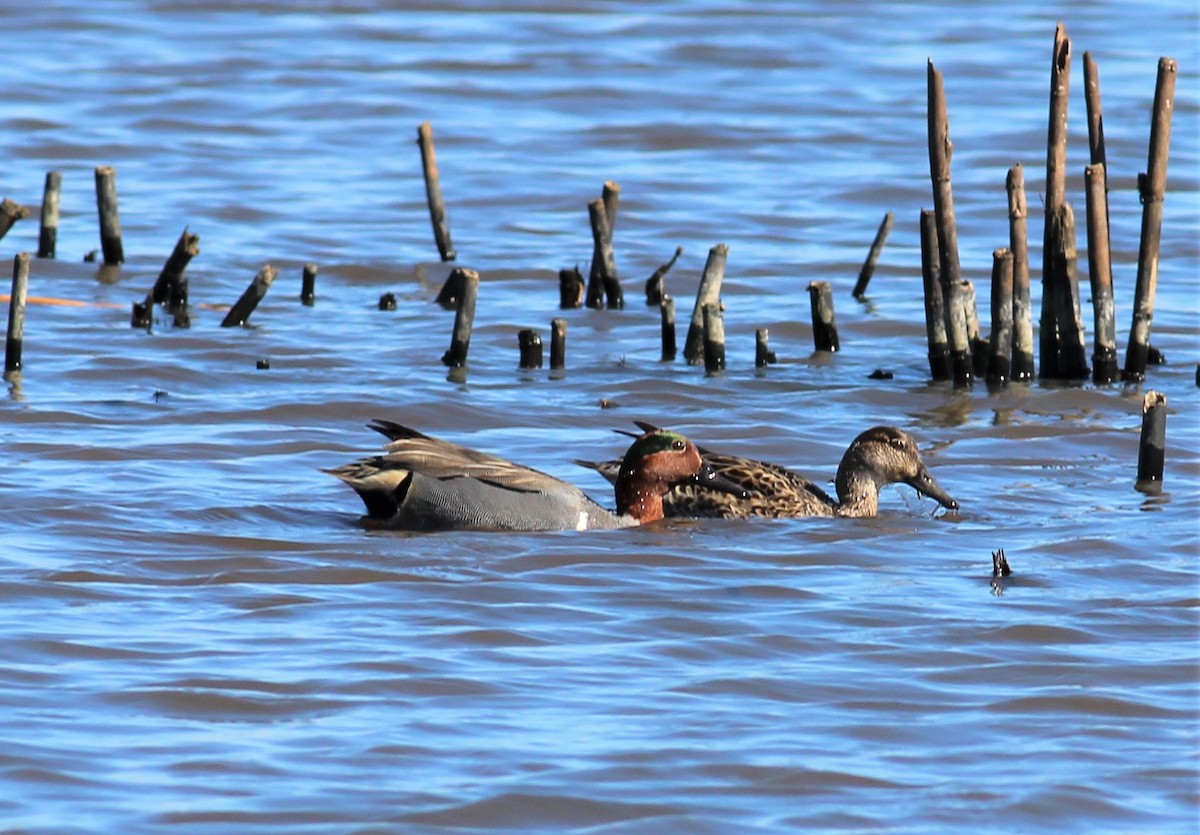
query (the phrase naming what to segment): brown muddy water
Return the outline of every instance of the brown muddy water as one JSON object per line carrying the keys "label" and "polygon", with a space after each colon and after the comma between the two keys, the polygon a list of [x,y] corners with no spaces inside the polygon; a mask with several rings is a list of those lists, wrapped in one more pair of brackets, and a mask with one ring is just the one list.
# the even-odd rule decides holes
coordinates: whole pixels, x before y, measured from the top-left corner
{"label": "brown muddy water", "polygon": [[[0,7],[8,60],[0,118],[4,195],[36,207],[47,170],[64,172],[57,260],[33,260],[23,366],[0,398],[0,830],[19,832],[519,832],[1058,831],[1187,832],[1197,830],[1200,516],[1198,15],[1193,3],[1094,3],[1067,11],[1035,3],[604,3],[160,2],[56,0]],[[1109,160],[1119,345],[1127,340],[1155,66],[1161,54],[1180,61],[1153,342],[1167,357],[1142,386],[1040,383],[961,392],[927,382],[917,212],[931,203],[925,140],[925,60],[945,72],[965,275],[986,289],[992,250],[1008,241],[1004,172],[1024,163],[1037,305],[1049,58],[1056,18],[1075,41],[1069,195],[1081,217],[1086,146],[1080,55],[1091,50],[1100,67]],[[947,514],[903,486],[884,491],[879,518],[675,522],[607,533],[407,535],[364,531],[357,497],[320,471],[377,449],[371,418],[384,417],[554,473],[610,503],[608,485],[571,461],[617,455],[634,418],[669,425],[716,449],[777,461],[826,482],[855,434],[881,422],[906,428],[962,510]],[[719,375],[659,358],[659,312],[641,304],[641,282],[680,245],[686,251],[666,280],[685,319],[709,246],[729,244],[724,296],[729,368]],[[432,302],[447,271],[433,246],[414,138],[423,120],[432,121],[458,261],[483,273],[468,369],[454,377],[440,364],[454,316]],[[557,270],[591,259],[586,205],[610,178],[623,188],[614,243],[628,303],[623,311],[558,310]],[[185,225],[202,240],[189,270],[193,326],[132,329],[129,320]],[[1142,395],[1153,387],[1169,397],[1164,488],[1154,495],[1134,489]],[[93,167],[115,165],[127,262],[111,272],[81,259],[97,246]],[[568,319],[566,371],[517,370],[517,330]],[[806,284],[833,282],[842,351],[813,353]],[[221,312],[268,261],[281,275],[245,328],[220,329]],[[884,212],[897,221],[863,304],[849,292]],[[37,249],[36,215],[3,238],[1,256]],[[754,370],[754,330],[768,326],[778,364]],[[315,306],[299,304],[300,266],[319,264]],[[1015,574],[993,584],[990,553],[1002,547]],[[377,310],[383,292],[398,296],[397,311]]]}

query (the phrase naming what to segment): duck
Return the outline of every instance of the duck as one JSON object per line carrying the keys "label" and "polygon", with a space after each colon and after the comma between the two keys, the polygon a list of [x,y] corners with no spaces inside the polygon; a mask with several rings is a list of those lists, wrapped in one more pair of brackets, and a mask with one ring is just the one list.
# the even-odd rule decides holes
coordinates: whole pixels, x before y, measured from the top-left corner
{"label": "duck", "polygon": [[[835,481],[836,499],[805,477],[780,465],[700,449],[703,458],[716,474],[741,488],[741,494],[714,492],[697,483],[675,485],[663,498],[664,515],[668,517],[720,518],[833,516],[848,517],[871,517],[877,515],[880,489],[891,483],[907,484],[947,509],[958,510],[959,504],[936,481],[925,466],[913,437],[896,426],[875,426],[859,434],[849,446],[840,463]],[[611,480],[614,476],[616,462],[576,461],[580,465],[597,470]],[[651,424],[636,422],[645,432]]]}
{"label": "duck", "polygon": [[613,474],[616,513],[607,510],[571,484],[524,465],[429,436],[391,420],[373,420],[368,426],[388,438],[385,453],[324,470],[356,491],[366,508],[365,522],[369,528],[412,531],[461,530],[531,531],[613,529],[647,524],[664,518],[663,496],[676,485],[706,483],[706,491],[742,490],[714,473],[691,441],[677,432],[653,428],[636,437]]}

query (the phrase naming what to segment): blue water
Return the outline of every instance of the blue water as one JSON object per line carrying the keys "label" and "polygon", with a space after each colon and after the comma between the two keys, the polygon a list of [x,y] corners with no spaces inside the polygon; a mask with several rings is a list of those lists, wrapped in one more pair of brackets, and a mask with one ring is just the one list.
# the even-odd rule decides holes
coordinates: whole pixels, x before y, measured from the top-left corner
{"label": "blue water", "polygon": [[[1196,832],[1199,795],[1200,326],[1200,16],[1193,3],[1041,5],[838,3],[476,3],[79,2],[0,7],[9,70],[0,109],[1,191],[36,210],[0,240],[0,258],[35,249],[43,175],[64,173],[57,260],[33,260],[22,369],[0,398],[0,829],[24,832],[528,832],[1047,831]],[[1120,355],[1127,341],[1141,214],[1135,178],[1144,169],[1158,57],[1179,60],[1152,342],[1167,356],[1141,386],[1043,383],[962,392],[927,382],[917,212],[931,205],[924,112],[927,60],[945,74],[962,267],[978,287],[984,331],[992,250],[1008,242],[1005,172],[1018,161],[1025,169],[1036,312],[1050,50],[1057,19],[1073,39],[1068,196],[1082,219],[1086,142],[1081,53],[1097,58],[1103,95]],[[852,437],[875,423],[905,427],[962,511],[947,514],[903,486],[884,491],[879,518],[684,522],[605,533],[407,535],[364,531],[355,495],[321,472],[378,448],[365,422],[381,416],[540,468],[612,501],[604,480],[570,462],[619,455],[634,418],[671,425],[708,447],[781,462],[826,483]],[[723,294],[729,368],[719,375],[659,358],[659,312],[641,304],[641,282],[683,245],[667,283],[684,323],[710,246],[730,246]],[[448,272],[433,244],[415,138],[431,121],[458,262],[483,274],[468,368],[454,376],[440,363],[454,317],[431,301]],[[557,270],[591,261],[586,205],[608,179],[622,186],[614,243],[627,309],[559,311]],[[130,304],[144,297],[185,225],[202,239],[189,269],[192,328],[130,329]],[[1152,388],[1168,396],[1167,457],[1161,493],[1134,489],[1142,398]],[[82,261],[97,246],[94,166],[116,166],[126,261],[117,271]],[[567,370],[518,370],[516,332],[568,319]],[[833,283],[842,351],[813,353],[807,284]],[[281,274],[245,329],[220,329],[222,313],[266,262]],[[897,219],[864,303],[849,296],[869,244],[885,211]],[[753,368],[753,331],[767,326],[778,364]],[[300,266],[318,264],[316,305],[299,305]],[[993,582],[990,554],[1003,547],[1015,574]],[[394,313],[376,309],[385,291],[400,300]]]}

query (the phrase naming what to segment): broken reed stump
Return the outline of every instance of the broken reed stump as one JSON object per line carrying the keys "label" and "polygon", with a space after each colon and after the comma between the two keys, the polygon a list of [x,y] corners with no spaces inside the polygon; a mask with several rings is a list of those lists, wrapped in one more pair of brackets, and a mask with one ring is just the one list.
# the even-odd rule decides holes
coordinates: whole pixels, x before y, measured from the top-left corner
{"label": "broken reed stump", "polygon": [[1083,55],[1084,82],[1089,144],[1089,160],[1092,165],[1106,165],[1106,151],[1103,128],[1103,119],[1099,83],[1098,68],[1089,51],[1085,51]]}
{"label": "broken reed stump", "polygon": [[611,309],[623,308],[623,295],[618,278],[612,241],[612,230],[608,219],[605,202],[601,197],[588,203],[589,218],[593,237],[594,247],[586,298],[586,305],[591,308],[600,308],[606,306]]}
{"label": "broken reed stump", "polygon": [[703,305],[720,303],[720,291],[728,254],[728,245],[719,243],[710,248],[697,293],[684,346],[684,358],[689,365],[699,365],[704,361],[703,352]]}
{"label": "broken reed stump", "polygon": [[808,286],[810,300],[814,345],[816,351],[824,351],[837,352],[840,347],[834,312],[831,283],[824,281],[813,281]]}
{"label": "broken reed stump", "polygon": [[648,306],[658,306],[666,294],[665,289],[665,275],[674,265],[685,249],[681,246],[677,246],[674,254],[669,261],[663,264],[647,279],[645,286],[646,302]]}
{"label": "broken reed stump", "polygon": [[318,265],[310,262],[303,265],[302,270],[301,290],[299,298],[302,304],[306,306],[313,306],[315,301],[315,283],[318,271]]}
{"label": "broken reed stump", "polygon": [[277,271],[271,264],[266,264],[256,275],[243,293],[228,312],[221,323],[221,327],[235,327],[245,325],[252,312],[266,294],[277,275]]}
{"label": "broken reed stump", "polygon": [[1094,318],[1093,381],[1098,384],[1114,382],[1119,378],[1116,343],[1115,318],[1107,205],[1106,198],[1106,174],[1103,164],[1092,164],[1085,168],[1089,272]]}
{"label": "broken reed stump", "polygon": [[930,60],[927,67],[928,129],[928,140],[933,199],[937,230],[937,240],[940,278],[942,283],[947,335],[950,347],[954,386],[969,387],[973,379],[973,368],[960,295],[961,274],[950,172],[952,145],[950,140],[943,77]]}
{"label": "broken reed stump", "polygon": [[191,259],[199,253],[199,235],[190,234],[186,226],[143,303],[133,303],[132,327],[150,327],[155,305],[165,303],[176,327],[189,327],[190,323],[187,307],[187,280],[183,274]]}
{"label": "broken reed stump", "polygon": [[418,144],[420,149],[427,200],[435,241],[442,261],[447,262],[456,260],[456,253],[451,240],[446,211],[441,189],[431,125],[427,120],[418,127]]}
{"label": "broken reed stump", "polygon": [[1152,485],[1159,488],[1162,482],[1165,458],[1165,440],[1167,409],[1167,399],[1165,394],[1151,390],[1144,396],[1142,410],[1142,421],[1139,446],[1137,481],[1140,489]]}
{"label": "broken reed stump", "polygon": [[442,363],[452,368],[466,366],[480,277],[478,272],[472,269],[462,268],[462,286],[458,298],[450,347],[442,357]]}
{"label": "broken reed stump", "polygon": [[1064,202],[1054,213],[1047,215],[1047,251],[1044,255],[1044,263],[1042,313],[1040,324],[1040,376],[1044,379],[1078,380],[1086,378],[1090,372],[1086,357],[1086,340],[1082,322],[1077,270],[1077,256],[1074,213],[1070,204]]}
{"label": "broken reed stump", "polygon": [[988,342],[982,335],[978,316],[977,295],[973,282],[965,280],[961,282],[959,299],[962,306],[966,329],[971,361],[973,377],[980,378],[986,376],[988,365]]}
{"label": "broken reed stump", "polygon": [[543,343],[540,335],[533,329],[523,329],[518,332],[519,355],[519,369],[534,369],[543,367]]}
{"label": "broken reed stump", "polygon": [[675,301],[673,297],[665,295],[660,303],[661,325],[661,361],[674,361],[677,355]]}
{"label": "broken reed stump", "polygon": [[456,309],[462,294],[465,280],[466,268],[455,267],[448,275],[435,300],[438,305],[447,310]]}
{"label": "broken reed stump", "polygon": [[755,362],[756,368],[764,368],[776,361],[775,353],[769,349],[769,333],[767,328],[760,328],[756,330],[756,357]]}
{"label": "broken reed stump", "polygon": [[559,269],[560,309],[570,309],[582,307],[584,302],[585,283],[577,265],[571,269]]}
{"label": "broken reed stump", "polygon": [[40,216],[38,258],[55,258],[60,209],[60,198],[62,174],[57,171],[51,171],[46,174]]}
{"label": "broken reed stump", "polygon": [[710,374],[722,371],[726,368],[725,341],[722,312],[719,303],[705,305],[702,310],[704,334],[704,362],[706,373]]}
{"label": "broken reed stump", "polygon": [[8,198],[4,198],[0,203],[0,238],[3,238],[16,222],[29,216],[29,212],[28,208]]}
{"label": "broken reed stump", "polygon": [[861,269],[852,294],[854,298],[860,299],[864,296],[869,282],[874,272],[883,247],[894,222],[894,214],[890,211],[885,214],[872,243],[867,257]]}
{"label": "broken reed stump", "polygon": [[118,264],[124,261],[124,257],[116,189],[115,170],[112,166],[97,166],[94,173],[101,244],[104,263],[110,265]]}
{"label": "broken reed stump", "polygon": [[1150,331],[1153,318],[1161,237],[1161,229],[1177,65],[1173,59],[1162,57],[1159,62],[1151,125],[1147,172],[1138,176],[1138,189],[1143,206],[1133,318],[1127,349],[1123,377],[1131,381],[1143,381],[1149,352]]}
{"label": "broken reed stump", "polygon": [[951,355],[946,332],[946,323],[938,254],[936,219],[933,210],[922,209],[920,213],[920,237],[925,317],[930,372],[933,382],[949,381],[952,377]]}
{"label": "broken reed stump", "polygon": [[6,337],[5,362],[5,373],[19,371],[22,366],[23,332],[29,273],[29,253],[18,253],[14,258]]}
{"label": "broken reed stump", "polygon": [[551,323],[550,370],[558,370],[565,368],[565,356],[567,325],[566,319],[554,318]]}
{"label": "broken reed stump", "polygon": [[992,386],[1005,386],[1011,378],[1011,363],[1013,339],[1013,296],[1014,258],[1010,249],[1003,247],[993,251],[993,266],[991,290],[991,329],[989,341],[990,352],[987,373],[987,383]]}
{"label": "broken reed stump", "polygon": [[1027,208],[1022,165],[1018,163],[1009,169],[1006,179],[1009,214],[1009,248],[1013,256],[1013,298],[1012,302],[1013,338],[1010,380],[1020,382],[1032,380],[1035,374],[1034,344],[1027,236]]}

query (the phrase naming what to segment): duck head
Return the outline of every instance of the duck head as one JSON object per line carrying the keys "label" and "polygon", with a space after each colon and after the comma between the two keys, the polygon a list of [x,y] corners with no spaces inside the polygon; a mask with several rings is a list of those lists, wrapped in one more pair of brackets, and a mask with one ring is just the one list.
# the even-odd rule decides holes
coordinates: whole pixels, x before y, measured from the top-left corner
{"label": "duck head", "polygon": [[[921,494],[932,498],[945,508],[958,509],[958,504],[934,479],[922,461],[916,444],[911,436],[896,427],[878,426],[863,432],[854,440],[843,458],[837,474],[836,486],[840,502],[850,515],[873,515],[877,509],[879,489],[891,483],[904,483],[910,485]],[[855,513],[856,508],[869,512]]]}
{"label": "duck head", "polygon": [[615,494],[618,513],[631,515],[641,523],[648,523],[663,518],[663,496],[674,486],[684,483],[697,483],[707,488],[746,496],[746,492],[738,485],[720,475],[704,461],[698,449],[688,438],[668,430],[656,429],[639,436],[630,447],[623,460],[615,484]]}

